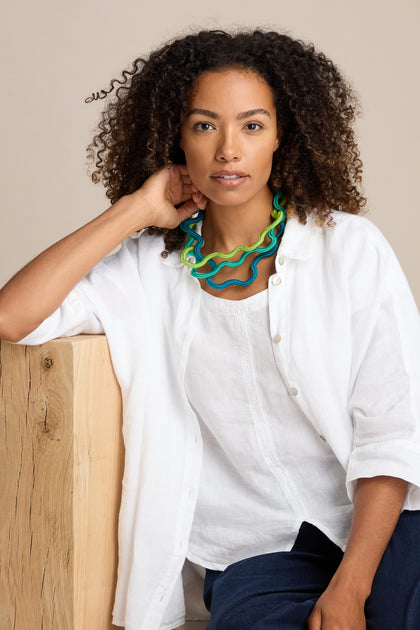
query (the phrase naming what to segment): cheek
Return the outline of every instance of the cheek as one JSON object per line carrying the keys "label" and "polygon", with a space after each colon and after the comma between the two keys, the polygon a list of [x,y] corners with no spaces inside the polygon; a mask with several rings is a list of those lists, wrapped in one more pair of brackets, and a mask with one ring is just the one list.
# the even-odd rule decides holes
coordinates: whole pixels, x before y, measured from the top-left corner
{"label": "cheek", "polygon": [[199,154],[196,150],[190,150],[190,152],[186,146],[187,150],[184,150],[185,160],[188,171],[189,176],[192,182],[196,187],[200,189],[203,185],[205,178],[206,169],[205,168]]}
{"label": "cheek", "polygon": [[261,149],[255,157],[256,161],[260,168],[266,170],[267,168],[271,168],[272,163],[273,159],[273,153],[274,153],[272,144],[271,144]]}
{"label": "cheek", "polygon": [[181,135],[180,146],[184,153],[187,164],[193,162],[194,158],[194,146],[187,140],[185,140]]}
{"label": "cheek", "polygon": [[190,177],[193,184],[200,190],[206,189],[207,185],[207,180],[205,171],[201,169],[199,165],[195,162],[190,162],[192,163],[187,163],[188,171]]}
{"label": "cheek", "polygon": [[186,163],[188,167],[190,175],[193,173],[199,174],[206,166],[206,158],[208,161],[208,150],[201,146],[197,143],[184,143],[184,152]]}

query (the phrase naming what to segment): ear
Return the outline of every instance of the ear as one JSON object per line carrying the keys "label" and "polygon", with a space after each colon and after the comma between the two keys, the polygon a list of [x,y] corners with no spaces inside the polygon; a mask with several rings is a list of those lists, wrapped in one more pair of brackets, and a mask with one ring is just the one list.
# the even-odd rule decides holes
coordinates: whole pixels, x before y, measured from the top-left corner
{"label": "ear", "polygon": [[279,128],[278,127],[278,131],[276,139],[275,139],[273,152],[277,150],[279,148],[282,137],[283,134],[281,129]]}

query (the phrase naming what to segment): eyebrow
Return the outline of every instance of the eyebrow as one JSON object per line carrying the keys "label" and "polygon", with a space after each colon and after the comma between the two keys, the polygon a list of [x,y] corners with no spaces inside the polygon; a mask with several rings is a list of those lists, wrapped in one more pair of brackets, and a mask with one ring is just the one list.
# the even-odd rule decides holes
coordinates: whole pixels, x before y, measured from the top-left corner
{"label": "eyebrow", "polygon": [[[266,110],[262,108],[258,108],[245,111],[240,113],[237,117],[238,120],[241,120],[255,116],[260,114],[265,115],[271,118],[270,113]],[[198,108],[195,108],[187,113],[187,118],[192,115],[196,114],[205,116],[212,119],[217,120],[221,117],[216,113],[210,110]]]}

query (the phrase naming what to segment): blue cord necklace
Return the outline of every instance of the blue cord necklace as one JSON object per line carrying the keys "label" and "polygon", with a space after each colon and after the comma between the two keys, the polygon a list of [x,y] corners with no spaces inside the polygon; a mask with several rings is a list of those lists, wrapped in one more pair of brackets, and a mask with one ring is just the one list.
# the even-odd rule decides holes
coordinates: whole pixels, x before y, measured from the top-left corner
{"label": "blue cord necklace", "polygon": [[[284,231],[286,219],[285,199],[281,197],[281,191],[276,191],[273,201],[273,208],[271,215],[274,220],[268,227],[264,229],[259,238],[251,247],[239,246],[227,254],[215,252],[204,257],[201,250],[205,240],[193,228],[204,218],[205,213],[202,209],[195,215],[180,223],[181,229],[188,234],[189,238],[181,254],[181,260],[183,264],[190,268],[192,277],[205,279],[208,285],[215,289],[222,289],[234,285],[248,287],[256,278],[258,273],[257,264],[263,258],[268,257],[276,252],[281,237]],[[248,280],[230,279],[221,283],[216,283],[212,278],[224,267],[239,267],[248,256],[257,252],[258,254],[251,263],[251,274]],[[197,271],[208,263],[211,271],[203,272]],[[268,246],[260,247],[267,235],[270,240]],[[244,252],[237,261],[230,260],[240,252]],[[216,263],[214,258],[220,258],[223,262]],[[277,233],[274,231],[278,227]]]}

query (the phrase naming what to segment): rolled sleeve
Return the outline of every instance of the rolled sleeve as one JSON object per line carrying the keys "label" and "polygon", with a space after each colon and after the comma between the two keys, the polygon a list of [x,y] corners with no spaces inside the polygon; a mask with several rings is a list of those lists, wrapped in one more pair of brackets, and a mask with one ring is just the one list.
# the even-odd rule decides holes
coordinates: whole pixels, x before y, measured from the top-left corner
{"label": "rolled sleeve", "polygon": [[59,337],[67,337],[82,334],[104,334],[103,326],[95,314],[92,306],[89,300],[84,294],[80,284],[79,284],[68,294],[60,306],[33,331],[16,343],[24,345],[38,345]]}
{"label": "rolled sleeve", "polygon": [[60,306],[34,330],[17,343],[28,345],[38,345],[59,337],[67,337],[82,334],[108,334],[111,330],[111,336],[124,325],[128,326],[137,321],[139,316],[138,296],[140,291],[139,282],[138,253],[139,239],[126,238],[116,252],[112,252],[93,267],[68,294]]}
{"label": "rolled sleeve", "polygon": [[[403,321],[396,307],[395,296],[389,293],[383,301],[365,354],[359,367],[349,405],[349,409],[353,424],[354,433],[353,446],[347,470],[347,484],[350,496],[353,496],[355,484],[358,478],[385,475],[404,479],[420,490],[420,436],[417,398],[418,394],[418,386],[408,356],[410,352],[409,344],[410,332],[413,346],[417,347],[418,326],[413,330]],[[400,334],[404,327],[404,335]]]}

